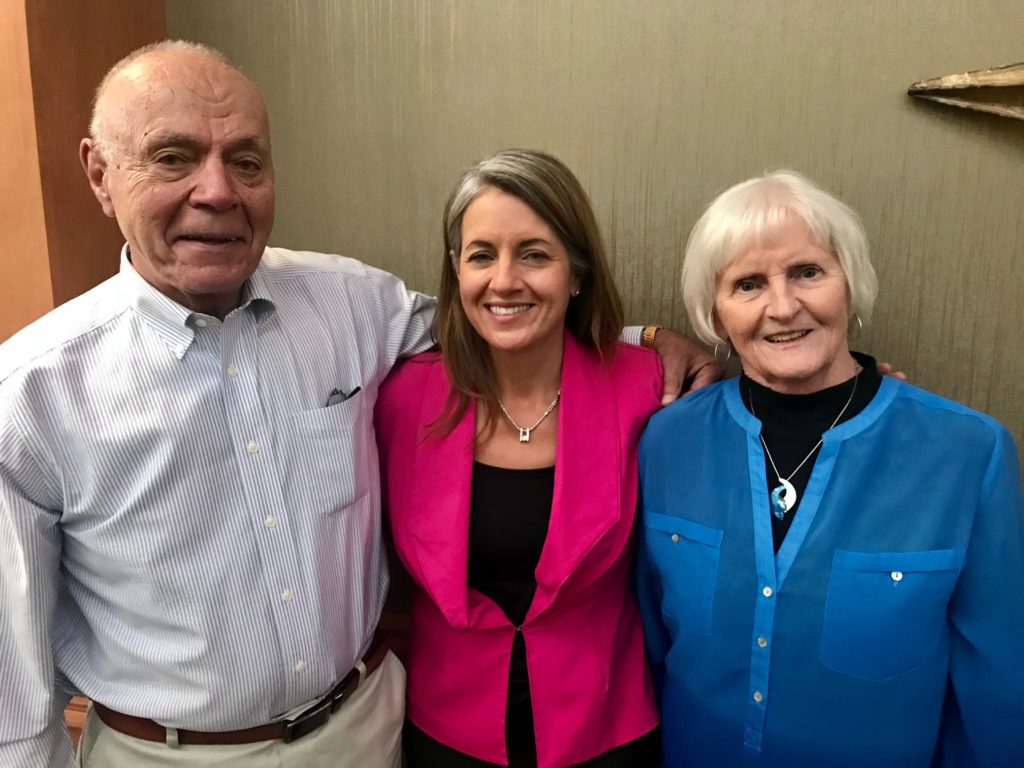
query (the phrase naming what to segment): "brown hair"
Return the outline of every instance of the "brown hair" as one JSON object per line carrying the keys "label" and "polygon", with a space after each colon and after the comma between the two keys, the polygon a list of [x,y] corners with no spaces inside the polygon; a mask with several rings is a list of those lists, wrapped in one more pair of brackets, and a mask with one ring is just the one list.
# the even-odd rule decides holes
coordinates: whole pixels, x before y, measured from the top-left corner
{"label": "brown hair", "polygon": [[552,228],[568,252],[572,274],[579,282],[579,294],[570,301],[566,314],[565,324],[578,342],[610,358],[623,328],[623,306],[611,275],[602,238],[587,195],[573,173],[557,158],[536,150],[509,149],[483,160],[466,172],[450,194],[443,216],[444,247],[435,330],[452,390],[436,426],[442,432],[449,432],[463,416],[471,401],[482,401],[487,407],[486,429],[492,430],[497,422],[499,412],[496,380],[488,346],[468,321],[459,296],[458,263],[461,247],[461,228],[465,211],[481,192],[490,187],[521,199]]}

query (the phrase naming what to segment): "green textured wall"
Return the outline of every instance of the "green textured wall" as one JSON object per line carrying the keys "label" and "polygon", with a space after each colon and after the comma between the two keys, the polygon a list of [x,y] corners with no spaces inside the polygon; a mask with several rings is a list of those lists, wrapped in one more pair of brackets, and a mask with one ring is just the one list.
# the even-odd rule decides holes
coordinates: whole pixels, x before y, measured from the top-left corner
{"label": "green textured wall", "polygon": [[500,147],[543,147],[566,160],[589,189],[614,257],[614,268],[631,320],[685,326],[677,279],[687,232],[704,205],[723,187],[769,168],[794,166],[839,195],[864,216],[882,286],[874,324],[854,345],[906,368],[914,382],[998,416],[1024,443],[1024,288],[1022,203],[1024,199],[1024,123],[912,102],[903,92],[917,79],[1024,60],[1024,5],[1018,0],[855,0],[847,3],[787,0],[769,4],[730,0],[577,0],[343,0],[167,0],[169,33],[219,46],[262,85],[271,111],[280,189],[275,244],[342,252],[397,272],[418,289],[434,290],[440,263],[440,212],[447,192],[465,166]]}

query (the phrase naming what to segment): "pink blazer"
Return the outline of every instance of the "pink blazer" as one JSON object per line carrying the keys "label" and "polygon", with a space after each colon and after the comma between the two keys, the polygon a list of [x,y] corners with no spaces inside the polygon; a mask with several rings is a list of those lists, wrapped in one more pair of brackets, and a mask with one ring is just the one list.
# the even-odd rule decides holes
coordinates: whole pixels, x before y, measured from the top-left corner
{"label": "pink blazer", "polygon": [[[637,447],[641,429],[659,405],[662,381],[658,358],[647,350],[623,344],[609,365],[567,335],[564,351],[553,502],[549,529],[536,572],[537,590],[523,627],[540,767],[580,763],[645,734],[657,725],[658,718],[644,652],[638,607],[630,586],[633,524],[637,502]],[[386,506],[399,556],[415,581],[408,667],[408,717],[430,736],[479,759],[506,765],[505,716],[508,675],[515,628],[494,601],[467,587],[469,510],[475,417],[472,407],[451,433],[438,439],[424,429],[439,415],[450,388],[438,353],[427,353],[401,363],[384,383],[377,404],[377,422]]]}

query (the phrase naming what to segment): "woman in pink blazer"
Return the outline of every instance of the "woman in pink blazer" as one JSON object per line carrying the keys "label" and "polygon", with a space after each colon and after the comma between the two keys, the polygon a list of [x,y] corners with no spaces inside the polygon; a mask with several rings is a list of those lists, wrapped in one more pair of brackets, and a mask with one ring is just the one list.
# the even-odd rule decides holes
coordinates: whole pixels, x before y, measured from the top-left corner
{"label": "woman in pink blazer", "polygon": [[415,582],[410,635],[406,753],[409,768],[480,765],[641,767],[657,765],[657,714],[644,653],[638,609],[629,581],[637,487],[636,451],[640,431],[659,403],[663,383],[655,354],[617,341],[622,328],[621,303],[610,276],[595,218],[579,182],[560,161],[537,151],[505,151],[473,167],[455,188],[444,213],[445,249],[437,322],[439,350],[401,363],[382,387],[376,410],[386,502],[398,554]]}

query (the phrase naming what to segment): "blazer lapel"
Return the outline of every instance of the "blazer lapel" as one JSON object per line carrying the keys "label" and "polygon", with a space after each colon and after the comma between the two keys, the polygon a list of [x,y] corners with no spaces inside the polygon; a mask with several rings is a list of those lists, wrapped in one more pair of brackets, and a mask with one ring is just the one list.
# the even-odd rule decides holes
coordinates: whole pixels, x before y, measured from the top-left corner
{"label": "blazer lapel", "polygon": [[[413,476],[404,524],[416,558],[420,583],[453,627],[466,627],[467,621],[469,511],[475,426],[475,409],[471,406],[452,432],[441,437],[427,434],[426,427],[420,427],[412,465],[409,469]],[[423,396],[421,410],[417,423],[423,425],[431,423],[442,411],[449,389],[442,365],[438,364],[432,373]]]}
{"label": "blazer lapel", "polygon": [[528,616],[533,617],[549,607],[564,583],[594,546],[621,518],[620,430],[616,394],[611,374],[595,353],[584,348],[566,331],[563,362],[553,502],[548,533],[536,571],[537,589]]}

